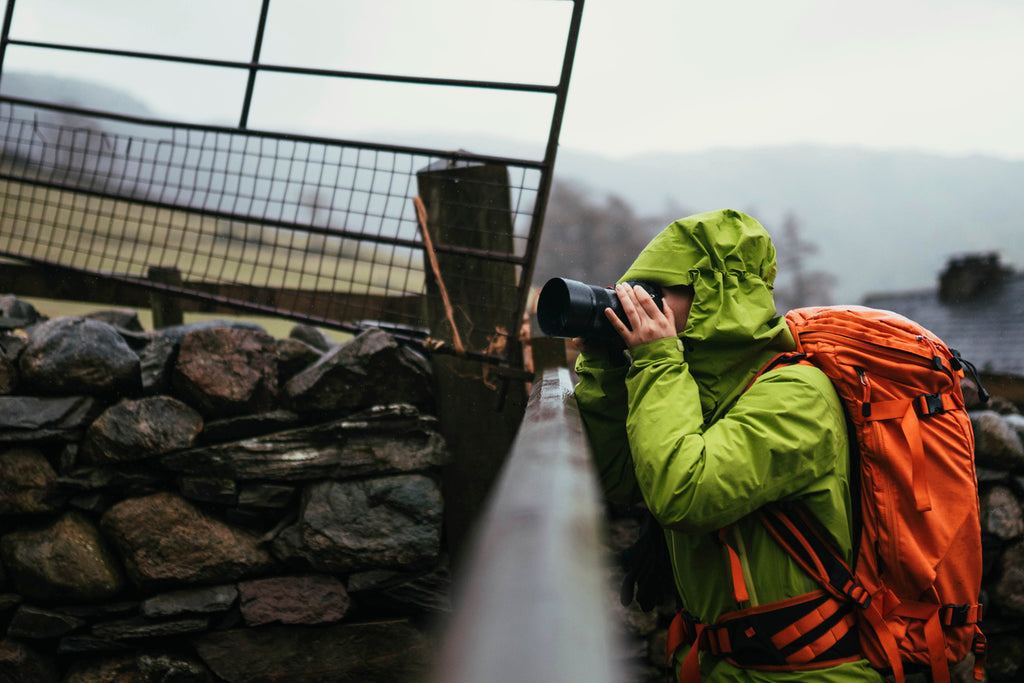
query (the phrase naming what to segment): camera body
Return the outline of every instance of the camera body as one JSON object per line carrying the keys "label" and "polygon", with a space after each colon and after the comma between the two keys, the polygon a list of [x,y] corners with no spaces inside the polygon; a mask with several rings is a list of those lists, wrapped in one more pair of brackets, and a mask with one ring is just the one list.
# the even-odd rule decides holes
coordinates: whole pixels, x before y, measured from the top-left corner
{"label": "camera body", "polygon": [[[543,334],[553,337],[581,337],[591,339],[605,339],[618,340],[619,336],[605,315],[604,308],[611,308],[620,320],[629,327],[628,321],[614,289],[586,284],[575,280],[563,278],[552,278],[544,286],[539,295],[537,307],[538,322]],[[660,286],[646,281],[632,280],[625,283],[631,286],[639,285],[649,293],[659,309],[663,310],[662,291]]]}

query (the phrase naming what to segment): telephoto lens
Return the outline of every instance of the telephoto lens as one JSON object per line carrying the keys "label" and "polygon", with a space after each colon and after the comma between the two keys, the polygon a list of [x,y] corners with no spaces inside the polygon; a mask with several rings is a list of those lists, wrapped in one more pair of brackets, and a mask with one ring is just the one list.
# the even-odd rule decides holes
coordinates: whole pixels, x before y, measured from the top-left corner
{"label": "telephoto lens", "polygon": [[[605,315],[604,308],[611,308],[621,321],[630,326],[614,289],[586,284],[575,280],[563,278],[552,278],[543,286],[538,299],[538,322],[543,333],[552,337],[581,337],[591,339],[618,339],[618,335]],[[640,285],[650,294],[659,308],[663,310],[661,287],[648,282],[632,280],[625,284]]]}

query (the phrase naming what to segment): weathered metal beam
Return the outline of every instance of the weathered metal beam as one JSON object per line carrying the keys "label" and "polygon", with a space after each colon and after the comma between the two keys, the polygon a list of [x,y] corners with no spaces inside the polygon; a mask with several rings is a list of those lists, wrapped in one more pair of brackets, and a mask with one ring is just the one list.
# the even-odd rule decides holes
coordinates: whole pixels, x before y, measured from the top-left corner
{"label": "weathered metal beam", "polygon": [[140,308],[150,308],[154,290],[165,298],[176,297],[182,311],[189,312],[238,314],[247,310],[258,310],[267,314],[289,314],[297,318],[303,315],[312,320],[335,321],[361,320],[372,312],[382,322],[406,323],[420,319],[424,305],[423,297],[418,295],[388,296],[254,286],[241,284],[185,281],[173,286],[164,281],[136,277],[132,281],[116,276],[104,277],[99,275],[51,265],[39,265],[2,262],[0,266],[0,293],[42,298]]}
{"label": "weathered metal beam", "polygon": [[446,631],[435,678],[438,683],[466,683],[518,681],[587,681],[591,683],[621,681],[619,645],[613,638],[601,543],[603,515],[589,447],[577,409],[567,368],[549,368],[534,385],[522,425],[477,533],[464,578],[456,584],[455,611]]}

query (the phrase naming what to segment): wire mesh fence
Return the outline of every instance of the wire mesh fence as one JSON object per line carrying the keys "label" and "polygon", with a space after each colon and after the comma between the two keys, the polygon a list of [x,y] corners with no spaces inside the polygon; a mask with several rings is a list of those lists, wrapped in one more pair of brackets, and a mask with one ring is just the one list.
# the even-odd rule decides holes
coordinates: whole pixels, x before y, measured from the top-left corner
{"label": "wire mesh fence", "polygon": [[[434,251],[509,264],[515,269],[506,302],[507,330],[514,330],[530,238],[541,181],[541,164],[400,148],[374,147],[329,140],[160,123],[8,101],[0,103],[0,255],[36,264],[56,266],[165,289],[175,293],[344,330],[358,330],[366,319],[412,329],[428,328],[427,311],[430,270],[414,200],[422,174],[462,167],[497,165],[504,169],[497,179],[463,180],[497,186],[461,191],[469,211],[495,208],[472,204],[507,195],[505,220],[453,226],[448,240],[433,243]],[[508,233],[498,250],[470,246],[457,232],[493,229]],[[179,270],[181,282],[153,282],[150,270],[169,267]]]}
{"label": "wire mesh fence", "polygon": [[[166,50],[118,31],[98,31],[99,43],[79,44],[42,0],[8,1],[0,34],[0,73],[47,64],[66,76],[95,73],[99,62],[127,67],[99,71],[136,74],[135,86],[166,105],[156,74],[188,74],[186,94],[208,82],[245,84],[237,126],[212,125],[206,114],[181,108],[182,103],[233,102],[234,87],[216,91],[216,96],[172,102],[175,114],[149,115],[101,105],[65,105],[60,94],[12,94],[10,73],[0,94],[0,283],[44,280],[64,298],[89,284],[124,283],[128,289],[154,291],[197,305],[249,311],[355,332],[372,321],[437,349],[438,334],[466,356],[502,363],[514,339],[525,312],[584,1],[504,7],[506,21],[538,31],[560,23],[566,30],[558,80],[480,80],[473,64],[499,65],[489,57],[518,55],[518,49],[490,48],[496,38],[516,39],[516,32],[495,32],[491,12],[470,12],[480,31],[472,53],[452,49],[440,54],[456,58],[437,75],[424,73],[414,56],[409,73],[351,71],[334,64],[336,35],[317,31],[316,17],[330,24],[324,6],[259,3],[257,16],[235,17],[233,49],[219,55],[227,35],[207,32],[219,57],[211,58],[196,32],[173,32]],[[518,95],[550,116],[543,159],[493,156],[302,135],[287,121],[254,131],[250,113],[265,124],[282,111],[300,119],[302,105],[272,107],[283,98],[323,95],[342,82],[413,89],[424,113],[468,114],[474,126],[491,122],[482,112],[507,114],[496,95]],[[412,16],[377,15],[382,33],[430,49],[430,37]],[[322,49],[303,51],[281,38],[297,31]],[[113,18],[111,8],[94,8],[79,18],[100,25]],[[488,105],[467,106],[452,93],[489,93]],[[458,22],[473,6],[453,3],[445,21]],[[337,110],[373,106],[350,93]],[[375,107],[374,112],[406,114],[407,107]],[[256,24],[250,47],[241,38],[252,20]],[[108,92],[118,103],[132,88]],[[340,15],[352,23],[363,14],[349,11]],[[450,122],[462,137],[466,121]],[[165,21],[184,19],[171,11]],[[95,90],[84,86],[87,101]]]}

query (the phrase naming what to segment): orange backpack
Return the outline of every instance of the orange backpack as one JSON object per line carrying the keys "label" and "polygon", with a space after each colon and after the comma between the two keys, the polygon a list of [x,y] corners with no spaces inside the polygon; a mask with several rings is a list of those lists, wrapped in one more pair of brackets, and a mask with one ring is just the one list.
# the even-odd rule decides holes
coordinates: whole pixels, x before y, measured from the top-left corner
{"label": "orange backpack", "polygon": [[[709,627],[675,620],[669,638],[692,642],[743,667],[745,653],[762,650],[765,642],[776,643],[769,659],[761,652],[755,666],[768,669],[816,668],[850,660],[826,649],[854,630],[859,634],[860,652],[876,667],[902,683],[905,670],[928,670],[936,683],[949,683],[949,665],[975,652],[975,679],[982,680],[985,640],[980,630],[981,538],[973,433],[959,384],[966,368],[975,374],[973,366],[918,324],[892,312],[856,306],[801,308],[785,317],[797,341],[797,353],[780,356],[762,370],[797,362],[814,364],[831,379],[846,409],[851,438],[851,482],[855,498],[854,563],[849,568],[815,529],[815,522],[799,508],[774,504],[758,513],[769,532],[823,588],[790,601],[732,612]],[[734,581],[738,597],[746,592],[734,563]],[[794,624],[793,612],[806,615]],[[988,399],[978,382],[982,400]]]}

